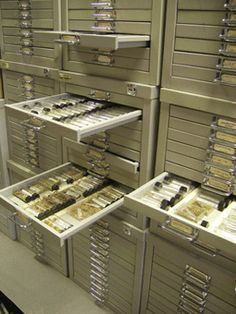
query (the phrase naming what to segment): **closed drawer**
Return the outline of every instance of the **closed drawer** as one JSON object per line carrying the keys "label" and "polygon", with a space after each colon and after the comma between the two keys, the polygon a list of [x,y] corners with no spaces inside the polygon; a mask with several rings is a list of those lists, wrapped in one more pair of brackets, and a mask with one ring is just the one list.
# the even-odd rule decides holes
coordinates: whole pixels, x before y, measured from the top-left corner
{"label": "closed drawer", "polygon": [[[128,1],[122,0],[117,0],[115,1],[107,1],[108,5],[110,4],[113,7],[119,9],[151,9],[152,5],[152,0],[146,0],[148,1],[140,0],[135,0],[129,3],[126,2]],[[92,7],[96,7],[96,4],[92,5],[90,1],[86,0],[78,0],[80,1],[73,0],[69,0],[68,3],[69,10],[70,9],[89,9]],[[97,7],[99,6],[99,2],[102,2],[98,0],[97,5],[98,3]]]}

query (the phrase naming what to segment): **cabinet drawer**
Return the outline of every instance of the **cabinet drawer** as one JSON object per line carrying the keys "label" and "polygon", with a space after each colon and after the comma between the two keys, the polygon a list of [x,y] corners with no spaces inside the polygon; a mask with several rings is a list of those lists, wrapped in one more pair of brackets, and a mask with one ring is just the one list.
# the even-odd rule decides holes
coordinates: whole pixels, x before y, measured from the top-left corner
{"label": "cabinet drawer", "polygon": [[[21,191],[29,186],[35,185],[43,179],[49,180],[47,179],[54,176],[54,182],[57,176],[71,168],[70,164],[65,164],[60,166],[2,190],[1,193],[1,204],[12,211],[15,211],[18,215],[22,215],[30,221],[32,221],[41,228],[52,235],[63,243],[65,239],[69,238],[74,234],[101,218],[105,215],[122,205],[123,201],[123,195],[129,191],[129,188],[117,184],[112,187],[111,185],[102,180],[98,180],[94,177],[85,178],[84,180],[92,180],[94,187],[91,192],[91,185],[86,185],[84,196],[80,195],[79,200],[74,196],[72,197],[64,194],[63,190],[68,188],[68,184],[81,184],[80,181],[73,183],[66,183],[60,180],[61,184],[57,195],[54,191],[48,192],[36,193],[39,201],[34,201],[29,197],[24,201],[13,194],[20,195],[25,192],[14,193],[17,191]],[[87,208],[86,202],[90,202],[97,199],[102,191],[107,191],[111,191],[115,191],[119,194],[112,194],[114,199],[115,200],[108,202],[111,204],[101,205],[99,200],[99,209],[94,210],[92,215],[84,213],[82,218],[80,213],[83,207]],[[53,203],[46,203],[42,213],[42,202],[49,200],[47,193],[49,193],[53,199]],[[99,185],[106,186],[99,192],[97,192]],[[81,175],[85,172],[77,172]],[[88,192],[91,196],[87,198]],[[65,196],[67,200],[65,203]]]}
{"label": "cabinet drawer", "polygon": [[[113,6],[118,9],[151,9],[152,5],[152,0],[145,0],[147,1],[141,0],[135,0],[131,2],[127,3],[127,1],[123,0],[117,0],[115,1],[109,1],[107,2],[111,4],[112,8]],[[92,7],[96,7],[96,5],[91,4],[91,2],[87,0],[78,0],[80,1],[73,0],[69,0],[68,3],[69,10],[70,9],[88,9]],[[99,5],[99,0],[98,3]]]}

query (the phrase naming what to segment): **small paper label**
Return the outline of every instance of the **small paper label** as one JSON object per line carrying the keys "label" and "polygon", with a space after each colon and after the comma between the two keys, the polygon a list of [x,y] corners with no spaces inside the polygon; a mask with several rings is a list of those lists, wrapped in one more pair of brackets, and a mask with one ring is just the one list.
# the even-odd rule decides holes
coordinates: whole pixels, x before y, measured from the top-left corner
{"label": "small paper label", "polygon": [[221,132],[217,131],[219,132],[216,132],[216,138],[219,139],[233,143],[236,143],[236,135],[233,135]]}
{"label": "small paper label", "polygon": [[231,174],[229,172],[222,170],[218,168],[212,167],[210,167],[210,173],[213,175],[220,177],[224,179],[229,179],[231,178]]}
{"label": "small paper label", "polygon": [[233,162],[234,161],[230,160],[217,156],[213,156],[211,159],[211,160],[214,164],[218,164],[226,167],[231,167],[233,166]]}
{"label": "small paper label", "polygon": [[210,178],[207,182],[207,186],[208,185],[219,190],[220,190],[224,191],[229,192],[230,188],[230,186],[226,183],[224,183],[220,181],[218,181],[214,179]]}
{"label": "small paper label", "polygon": [[228,120],[223,119],[219,119],[218,122],[218,126],[219,126],[231,129],[236,130],[236,122],[235,122]]}
{"label": "small paper label", "polygon": [[230,155],[234,155],[235,153],[235,149],[231,147],[229,147],[222,145],[218,144],[214,144],[213,146],[214,150]]}
{"label": "small paper label", "polygon": [[193,229],[192,227],[185,224],[179,221],[175,220],[171,220],[170,224],[173,228],[178,230],[188,235],[192,235],[193,233]]}

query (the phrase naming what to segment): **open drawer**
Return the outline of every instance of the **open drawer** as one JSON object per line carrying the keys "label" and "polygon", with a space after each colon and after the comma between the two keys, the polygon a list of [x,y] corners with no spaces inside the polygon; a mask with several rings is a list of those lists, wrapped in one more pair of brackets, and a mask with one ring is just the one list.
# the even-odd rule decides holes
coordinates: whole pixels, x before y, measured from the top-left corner
{"label": "open drawer", "polygon": [[[192,245],[195,248],[213,257],[220,255],[236,260],[235,246],[236,242],[236,202],[234,202],[232,197],[224,197],[202,189],[193,185],[188,187],[186,179],[171,175],[165,172],[155,178],[125,197],[124,205],[129,208],[134,208],[151,219],[151,231],[161,235],[169,234],[176,239],[181,239]],[[169,180],[165,178],[173,178],[173,181]]]}
{"label": "open drawer", "polygon": [[82,168],[79,168],[70,163],[67,163],[6,188],[0,191],[0,204],[15,214],[8,219],[12,220],[17,217],[24,217],[28,223],[25,226],[21,225],[22,228],[27,228],[30,222],[36,223],[60,239],[62,245],[64,240],[93,223],[107,214],[113,211],[123,204],[123,196],[131,191],[131,189],[116,182],[93,175]]}
{"label": "open drawer", "polygon": [[53,127],[58,133],[58,131],[70,138],[79,142],[82,138],[116,127],[138,120],[142,114],[142,110],[135,110],[126,106],[114,104],[109,102],[109,97],[104,97],[104,101],[99,101],[83,97],[74,96],[69,94],[61,94],[54,96],[46,97],[35,100],[22,102],[5,106],[8,112],[18,112],[26,114],[26,119],[25,126],[36,131],[46,127]]}
{"label": "open drawer", "polygon": [[61,44],[74,45],[82,47],[115,50],[127,48],[131,48],[148,47],[150,44],[150,36],[146,35],[141,35],[119,34],[96,34],[87,32],[73,32],[59,31],[61,32],[53,31],[34,31],[36,37],[49,37],[55,42]]}

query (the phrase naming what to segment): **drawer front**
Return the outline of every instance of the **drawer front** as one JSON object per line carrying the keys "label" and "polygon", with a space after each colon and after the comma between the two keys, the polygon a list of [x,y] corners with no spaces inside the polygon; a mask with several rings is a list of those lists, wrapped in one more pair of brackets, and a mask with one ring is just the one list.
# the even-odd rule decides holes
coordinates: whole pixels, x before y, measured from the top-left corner
{"label": "drawer front", "polygon": [[210,126],[213,120],[214,115],[194,110],[172,105],[170,109],[167,140],[166,155],[165,168],[166,170],[177,174],[181,176],[185,176],[192,180],[202,183],[204,168],[204,164],[206,157],[206,151],[208,147],[208,139],[210,135]]}
{"label": "drawer front", "polygon": [[23,72],[23,73],[5,70],[3,71],[4,79],[4,89],[5,97],[8,103],[20,102],[20,101],[43,97],[53,95],[58,92],[58,88],[59,88],[58,84],[55,80],[48,78],[41,77],[36,75],[31,75]]}
{"label": "drawer front", "polygon": [[50,169],[62,163],[61,139],[60,136],[54,137],[46,129],[42,129],[40,132],[36,134],[37,140],[37,144],[32,144],[28,142],[30,134],[26,132],[30,131],[23,126],[24,119],[8,115],[8,125],[9,147],[10,158],[15,161],[28,168],[36,172]]}
{"label": "drawer front", "polygon": [[44,30],[49,30],[58,29],[58,18],[54,18],[59,12],[58,3],[52,0],[48,1],[40,1],[34,0],[27,3],[28,2],[6,1],[1,1],[1,28],[3,36],[2,37],[2,56],[5,60],[42,66],[54,68],[58,67],[60,65],[58,55],[58,50],[47,37],[44,41],[36,35],[33,31]]}
{"label": "drawer front", "polygon": [[150,236],[148,243],[145,266],[145,270],[144,291],[142,307],[143,313],[146,310],[157,312],[161,310],[165,313],[183,313],[188,312],[199,313],[234,313],[235,309],[235,303],[233,293],[232,284],[235,283],[235,273],[229,273],[221,268],[198,257],[193,255],[189,252],[181,249],[176,245],[157,237]]}
{"label": "drawer front", "polygon": [[[151,9],[152,7],[152,0],[145,0],[147,1],[141,0],[135,0],[131,2],[128,3],[127,1],[123,0],[117,0],[115,1],[108,1],[107,0],[108,6],[110,2],[110,6],[111,5],[118,9]],[[80,1],[74,0],[68,0],[68,6],[70,10],[79,9],[91,9],[93,6],[90,1],[86,0],[78,0]],[[103,1],[97,1],[98,4]]]}
{"label": "drawer front", "polygon": [[235,5],[234,1],[218,1],[216,4],[209,0],[204,2],[198,1],[183,1],[169,0],[167,11],[167,29],[165,42],[166,50],[164,57],[163,87],[215,97],[227,100],[234,101],[234,87],[236,83],[236,68],[235,49],[236,45],[235,26]]}
{"label": "drawer front", "polygon": [[[105,229],[101,229],[101,225],[94,224],[90,229],[84,230],[81,234],[75,235],[72,239],[69,246],[70,268],[70,277],[94,296],[97,301],[104,304],[119,313],[128,313],[135,312],[139,305],[134,303],[138,295],[134,295],[135,290],[137,294],[141,287],[137,287],[139,273],[138,266],[141,261],[137,259],[137,254],[143,253],[141,248],[144,244],[141,239],[143,232],[139,233],[138,240],[132,232],[134,230],[131,225],[130,232],[125,231],[127,225],[123,222],[111,216],[107,216],[102,222],[107,224]],[[96,235],[102,230],[108,232],[107,237],[96,241]],[[105,245],[102,250],[101,244]]]}
{"label": "drawer front", "polygon": [[[189,276],[186,280],[188,281],[196,277],[196,276],[203,281],[209,286],[209,293],[214,295],[230,304],[236,308],[235,295],[235,282],[236,278],[234,273],[224,270],[220,267],[212,263],[210,263],[205,259],[199,257],[199,256],[192,254],[188,251],[182,249],[175,246],[169,242],[157,238],[157,243],[158,247],[155,249],[153,260],[163,266],[167,268],[171,271],[179,275],[183,276],[183,272]],[[173,256],[178,256],[174,261]]]}

